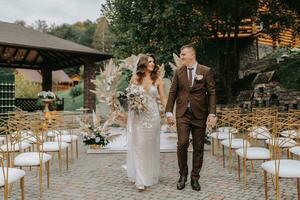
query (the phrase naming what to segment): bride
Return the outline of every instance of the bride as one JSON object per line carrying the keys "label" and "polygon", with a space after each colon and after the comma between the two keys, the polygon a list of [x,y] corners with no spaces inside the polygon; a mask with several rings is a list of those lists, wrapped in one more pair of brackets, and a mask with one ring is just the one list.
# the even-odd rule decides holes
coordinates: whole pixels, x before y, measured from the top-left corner
{"label": "bride", "polygon": [[166,105],[166,99],[164,93],[163,81],[158,74],[158,67],[154,55],[150,54],[145,55],[141,55],[138,61],[136,72],[132,77],[130,84],[138,85],[143,88],[147,101],[147,111],[137,114],[129,109],[128,113],[127,132],[128,138],[127,165],[127,173],[129,181],[134,182],[136,186],[140,191],[144,190],[146,186],[150,186],[158,183],[159,177],[159,172],[160,164],[159,160],[160,148],[160,115],[157,100],[158,94],[164,108]]}

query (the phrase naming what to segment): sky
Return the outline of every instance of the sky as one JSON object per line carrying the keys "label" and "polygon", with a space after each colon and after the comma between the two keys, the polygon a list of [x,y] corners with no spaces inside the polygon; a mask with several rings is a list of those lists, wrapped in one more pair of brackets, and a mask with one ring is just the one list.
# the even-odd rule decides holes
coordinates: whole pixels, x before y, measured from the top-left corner
{"label": "sky", "polygon": [[0,0],[0,21],[11,22],[18,20],[23,20],[30,25],[39,19],[42,20],[46,20],[47,24],[51,24],[55,23],[57,25],[64,23],[72,24],[79,21],[84,21],[87,19],[94,21],[101,16],[101,4],[105,3],[105,0]]}

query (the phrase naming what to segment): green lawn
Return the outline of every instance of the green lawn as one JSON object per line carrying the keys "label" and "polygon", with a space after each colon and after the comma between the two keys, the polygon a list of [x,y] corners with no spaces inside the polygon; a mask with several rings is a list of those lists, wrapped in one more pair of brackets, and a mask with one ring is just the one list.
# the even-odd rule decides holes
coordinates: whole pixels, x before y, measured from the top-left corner
{"label": "green lawn", "polygon": [[[57,96],[60,98],[64,98],[64,110],[69,111],[74,111],[79,108],[83,107],[83,94],[77,97],[73,100],[69,93],[71,89],[65,91],[61,91],[57,92]],[[78,84],[83,87],[83,83]]]}

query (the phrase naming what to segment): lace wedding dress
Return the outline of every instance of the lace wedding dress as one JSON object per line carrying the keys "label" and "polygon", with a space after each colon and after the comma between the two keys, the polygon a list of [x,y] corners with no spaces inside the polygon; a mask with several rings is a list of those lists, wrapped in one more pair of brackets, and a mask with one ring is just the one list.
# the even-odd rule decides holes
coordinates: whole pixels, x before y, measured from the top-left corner
{"label": "lace wedding dress", "polygon": [[127,145],[128,149],[127,156],[127,164],[126,164],[129,181],[134,182],[136,186],[140,189],[146,186],[150,186],[158,183],[159,175],[160,161],[159,163],[160,145],[160,118],[158,105],[156,99],[158,95],[158,91],[156,86],[152,85],[147,92],[145,90],[145,95],[147,99],[148,105],[148,109],[145,113],[137,114],[129,110],[128,114],[127,131]]}

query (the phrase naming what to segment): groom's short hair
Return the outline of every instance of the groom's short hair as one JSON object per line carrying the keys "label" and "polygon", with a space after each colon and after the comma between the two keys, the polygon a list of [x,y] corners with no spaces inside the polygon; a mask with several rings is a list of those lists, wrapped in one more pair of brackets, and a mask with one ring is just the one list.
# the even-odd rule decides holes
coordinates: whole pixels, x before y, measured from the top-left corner
{"label": "groom's short hair", "polygon": [[182,51],[184,49],[189,48],[187,49],[192,49],[194,52],[196,56],[196,49],[194,45],[192,44],[188,44],[183,46],[182,46],[180,50]]}

